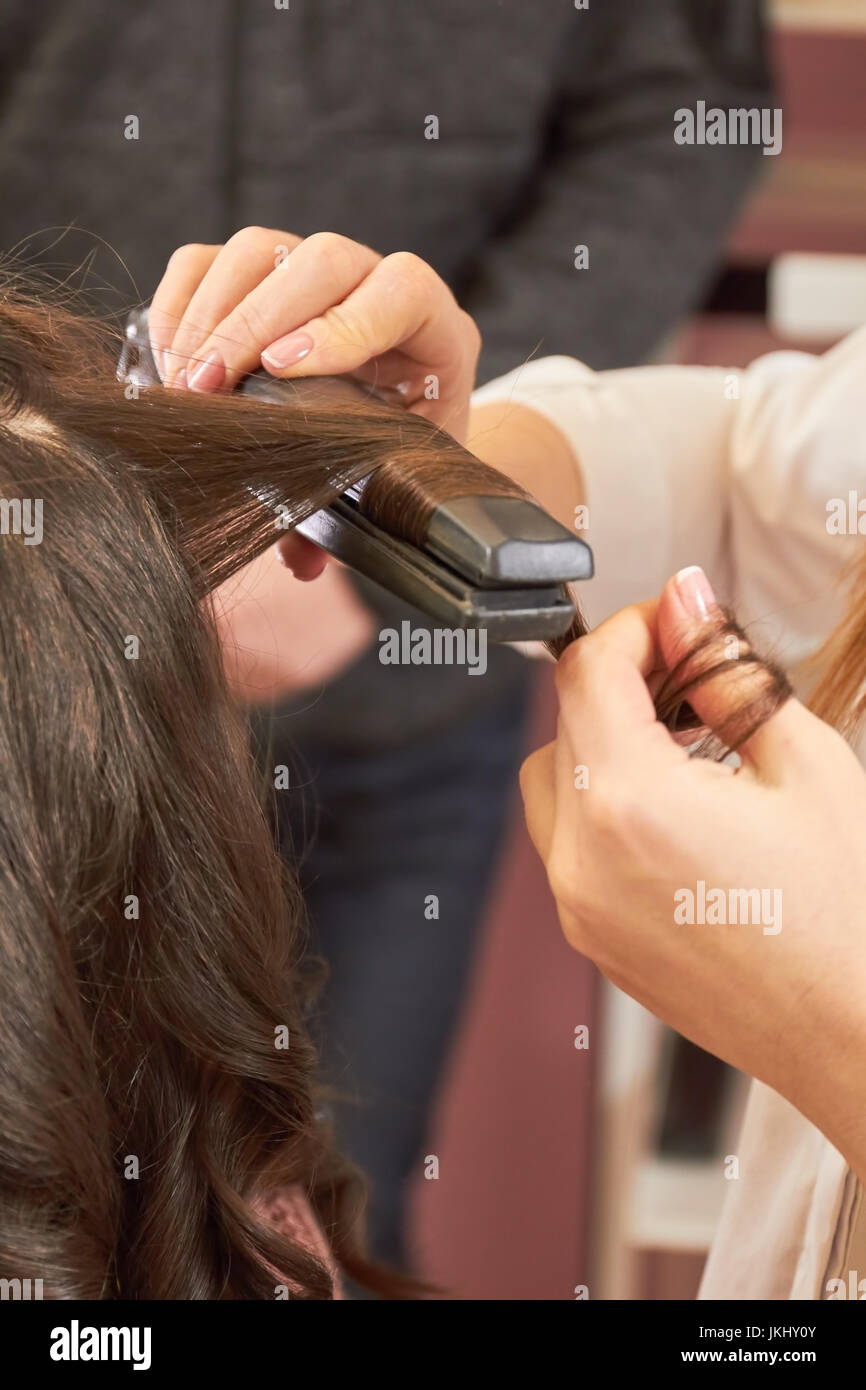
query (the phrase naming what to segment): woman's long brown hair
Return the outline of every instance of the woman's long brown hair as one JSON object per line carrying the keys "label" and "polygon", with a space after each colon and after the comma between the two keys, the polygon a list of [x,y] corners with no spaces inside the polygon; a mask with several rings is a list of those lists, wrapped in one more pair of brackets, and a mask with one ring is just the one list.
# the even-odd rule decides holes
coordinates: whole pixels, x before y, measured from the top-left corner
{"label": "woman's long brown hair", "polygon": [[208,595],[276,538],[273,515],[248,489],[273,485],[296,520],[399,453],[408,468],[447,455],[448,444],[428,422],[375,405],[303,410],[239,398],[124,387],[112,378],[119,343],[106,330],[61,307],[8,290],[0,303],[0,496],[42,506],[44,534],[0,536],[0,778],[0,1277],[42,1279],[46,1298],[235,1299],[332,1297],[332,1279],[322,1262],[268,1225],[260,1203],[285,1185],[298,1184],[312,1199],[339,1263],[353,1278],[393,1298],[412,1294],[410,1284],[367,1265],[361,1250],[356,1176],[336,1155],[314,1099],[314,1058],[305,1028],[302,910],[296,879],[283,871],[258,795],[243,720],[228,695]]}

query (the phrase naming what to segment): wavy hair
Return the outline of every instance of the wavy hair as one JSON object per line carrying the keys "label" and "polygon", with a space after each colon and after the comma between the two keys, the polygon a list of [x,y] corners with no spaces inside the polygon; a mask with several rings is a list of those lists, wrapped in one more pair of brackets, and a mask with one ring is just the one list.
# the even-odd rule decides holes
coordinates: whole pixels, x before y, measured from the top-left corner
{"label": "wavy hair", "polygon": [[[259,792],[244,721],[227,689],[209,596],[212,590],[275,540],[274,516],[250,487],[277,489],[292,521],[313,512],[395,454],[425,462],[449,447],[428,422],[363,401],[358,407],[290,409],[241,398],[125,387],[113,378],[119,338],[94,321],[10,284],[0,302],[0,780],[0,1278],[42,1278],[45,1297],[95,1299],[268,1299],[285,1287],[293,1298],[329,1299],[332,1275],[320,1259],[267,1222],[263,1202],[295,1183],[310,1197],[339,1264],[357,1281],[389,1297],[414,1296],[411,1282],[370,1265],[363,1256],[358,1175],[337,1155],[314,1093],[315,1060],[305,1025],[311,977],[304,962],[303,908],[295,876],[279,860]],[[21,524],[39,506],[41,535]]]}

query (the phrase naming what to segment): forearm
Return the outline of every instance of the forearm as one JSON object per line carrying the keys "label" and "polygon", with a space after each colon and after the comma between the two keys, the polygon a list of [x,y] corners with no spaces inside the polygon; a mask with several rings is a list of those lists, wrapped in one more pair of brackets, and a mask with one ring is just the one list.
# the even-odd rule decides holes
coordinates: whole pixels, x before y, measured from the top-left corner
{"label": "forearm", "polygon": [[575,509],[584,503],[584,486],[577,457],[568,440],[548,419],[525,405],[505,402],[476,405],[471,409],[467,446],[484,462],[504,473],[528,492],[552,515],[569,528],[575,523]]}
{"label": "forearm", "polygon": [[[855,949],[840,969],[838,956],[837,967],[817,986],[814,1012],[810,1011],[800,1031],[800,1046],[792,1057],[790,1075],[786,1077],[785,1094],[830,1140],[845,1157],[861,1182],[866,1186],[866,963],[861,950]],[[860,920],[860,906],[850,921]],[[844,920],[846,912],[843,907],[838,915]]]}
{"label": "forearm", "polygon": [[650,369],[598,375],[571,358],[538,360],[481,389],[474,397],[470,446],[529,490],[545,508],[589,543],[595,556],[596,577],[582,586],[581,595],[587,617],[593,625],[623,606],[658,592],[670,574],[689,564],[700,563],[718,579],[727,508],[724,484],[725,437],[729,418],[721,381],[712,373]]}

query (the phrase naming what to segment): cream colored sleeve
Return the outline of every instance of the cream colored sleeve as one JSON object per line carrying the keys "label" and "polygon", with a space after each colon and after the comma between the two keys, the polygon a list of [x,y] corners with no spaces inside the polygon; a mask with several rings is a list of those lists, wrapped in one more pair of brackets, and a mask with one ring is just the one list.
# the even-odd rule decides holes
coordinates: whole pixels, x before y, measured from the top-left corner
{"label": "cream colored sleeve", "polygon": [[579,588],[584,610],[593,625],[629,602],[656,595],[669,575],[690,564],[702,564],[722,601],[734,605],[742,621],[759,625],[785,664],[795,664],[818,645],[841,617],[840,574],[863,543],[856,534],[834,532],[827,513],[854,491],[866,500],[866,328],[821,357],[791,352],[772,353],[743,370],[665,366],[596,373],[572,359],[557,357],[531,363],[484,387],[473,398],[480,405],[519,403],[543,414],[570,441],[580,465],[588,514],[587,538],[595,554],[596,577]]}

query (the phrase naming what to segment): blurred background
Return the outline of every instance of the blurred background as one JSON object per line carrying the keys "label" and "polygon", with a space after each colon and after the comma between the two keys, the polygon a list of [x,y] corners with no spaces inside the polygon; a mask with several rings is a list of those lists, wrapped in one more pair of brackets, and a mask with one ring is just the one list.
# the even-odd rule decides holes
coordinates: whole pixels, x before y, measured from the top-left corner
{"label": "blurred background", "polygon": [[[725,1191],[724,1156],[734,1151],[743,1082],[697,1049],[676,1043],[643,1010],[601,982],[595,971],[571,952],[561,938],[534,855],[515,815],[487,922],[468,1009],[437,1114],[432,1150],[440,1156],[440,1181],[416,1184],[413,1218],[425,1272],[473,1298],[570,1299],[577,1285],[587,1285],[592,1298],[693,1298]],[[726,244],[723,266],[702,308],[667,341],[658,360],[740,367],[775,347],[821,351],[866,320],[866,9],[863,0],[778,0],[767,9],[778,105],[784,109],[784,152],[768,159]],[[532,747],[552,736],[552,702],[548,672],[537,673]],[[590,1048],[575,1049],[575,1028],[589,1025]]]}

